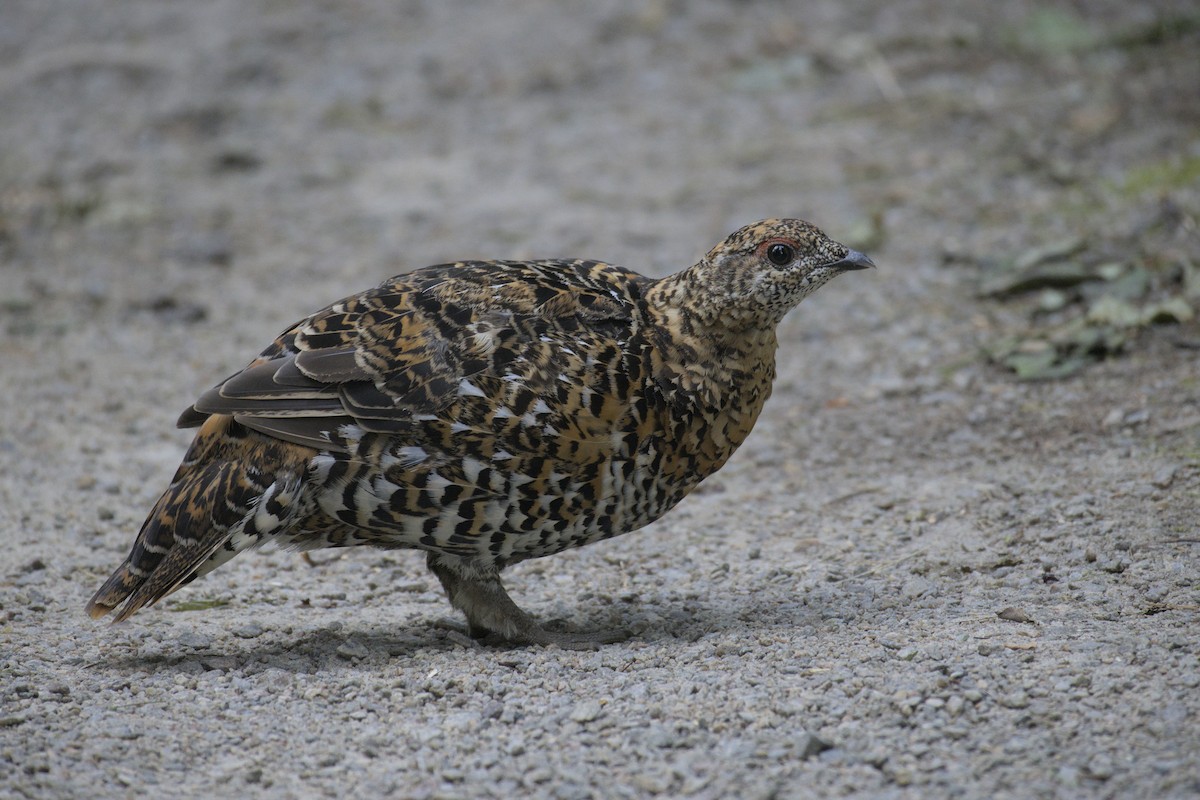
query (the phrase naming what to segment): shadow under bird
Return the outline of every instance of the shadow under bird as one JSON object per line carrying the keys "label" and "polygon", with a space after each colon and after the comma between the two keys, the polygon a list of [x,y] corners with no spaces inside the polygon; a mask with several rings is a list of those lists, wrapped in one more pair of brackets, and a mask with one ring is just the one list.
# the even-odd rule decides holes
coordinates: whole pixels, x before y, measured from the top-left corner
{"label": "shadow under bird", "polygon": [[750,432],[773,387],[777,323],[805,297],[838,273],[874,266],[869,258],[836,242],[805,221],[773,218],[740,228],[689,268],[659,280],[617,266],[590,260],[466,261],[415,270],[320,310],[286,330],[249,365],[200,397],[177,424],[200,428],[172,482],[151,511],[125,560],[86,605],[95,619],[119,607],[117,622],[268,539],[298,549],[360,545],[423,550],[454,607],[465,613],[471,636],[525,644],[583,645],[616,640],[615,635],[549,631],[514,604],[499,579],[502,568],[526,559],[545,556],[640,528],[660,517],[725,463]]}

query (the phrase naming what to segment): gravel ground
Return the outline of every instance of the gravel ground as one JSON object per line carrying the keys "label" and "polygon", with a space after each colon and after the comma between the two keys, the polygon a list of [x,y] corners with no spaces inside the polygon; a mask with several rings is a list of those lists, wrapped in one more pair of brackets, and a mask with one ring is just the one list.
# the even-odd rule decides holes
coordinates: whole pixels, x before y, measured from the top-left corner
{"label": "gravel ground", "polygon": [[[1029,323],[1023,308],[976,297],[986,263],[1072,234],[1124,258],[1196,259],[1200,136],[1200,44],[1194,4],[850,2],[506,2],[296,2],[10,1],[0,29],[0,524],[0,797],[829,797],[1194,797],[1200,794],[1200,546],[1194,542],[1200,505],[1200,411],[1195,322],[1142,332],[1124,355],[1057,382],[1023,383],[982,359],[980,346]],[[642,532],[511,569],[508,585],[525,609],[572,625],[632,627],[632,639],[594,652],[473,647],[416,553],[248,554],[120,627],[88,621],[82,605],[122,556],[189,440],[171,426],[179,411],[300,315],[406,268],[462,257],[590,256],[661,275],[684,266],[745,221],[800,215],[872,254],[880,269],[841,277],[784,321],[776,393],[745,448],[671,515]]]}

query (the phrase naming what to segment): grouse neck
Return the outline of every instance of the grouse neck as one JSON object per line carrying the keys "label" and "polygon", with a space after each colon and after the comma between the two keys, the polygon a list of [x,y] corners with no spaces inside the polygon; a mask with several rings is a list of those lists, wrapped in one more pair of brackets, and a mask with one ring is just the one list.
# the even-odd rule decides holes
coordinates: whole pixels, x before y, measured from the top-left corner
{"label": "grouse neck", "polygon": [[729,290],[733,287],[710,285],[702,270],[703,263],[659,280],[646,291],[645,300],[654,319],[665,328],[685,338],[697,337],[709,340],[716,346],[735,345],[742,347],[749,342],[770,343],[773,352],[776,326],[780,320],[753,295]]}
{"label": "grouse neck", "polygon": [[651,343],[652,373],[658,389],[676,406],[704,409],[704,413],[737,413],[739,434],[728,437],[739,442],[744,437],[770,391],[775,372],[774,359],[777,343],[774,325],[762,326],[729,325],[729,317],[714,312],[716,307],[702,302],[694,302],[688,294],[688,286],[673,276],[657,283],[647,291],[646,298],[651,324],[648,332]]}

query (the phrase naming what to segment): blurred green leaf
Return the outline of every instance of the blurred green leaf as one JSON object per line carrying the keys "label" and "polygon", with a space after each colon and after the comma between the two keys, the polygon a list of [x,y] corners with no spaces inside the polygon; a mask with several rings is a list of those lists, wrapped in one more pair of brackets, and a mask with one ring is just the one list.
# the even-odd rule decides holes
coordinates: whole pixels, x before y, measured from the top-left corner
{"label": "blurred green leaf", "polygon": [[[1159,255],[1147,253],[1132,261],[1090,261],[1086,253],[1069,260],[1083,244],[1075,238],[1027,249],[1007,262],[1020,268],[989,276],[981,286],[981,295],[1005,300],[1037,292],[1035,302],[1027,302],[1031,329],[999,338],[983,347],[989,360],[1013,371],[1020,380],[1039,380],[1065,377],[1092,363],[1121,353],[1140,329],[1157,324],[1186,324],[1195,321],[1200,289],[1200,267],[1177,251]],[[1044,319],[1048,324],[1037,326],[1038,319]]]}
{"label": "blurred green leaf", "polygon": [[752,63],[739,70],[733,75],[731,83],[735,90],[756,93],[778,91],[786,88],[810,76],[813,71],[813,62],[811,57],[805,54],[798,54],[782,59],[761,60]]}
{"label": "blurred green leaf", "polygon": [[202,600],[195,600],[183,601],[172,604],[169,608],[170,611],[179,612],[204,610],[221,607],[229,604],[229,600],[225,599],[212,599]]}
{"label": "blurred green leaf", "polygon": [[1195,316],[1194,310],[1183,297],[1174,297],[1163,302],[1151,305],[1143,310],[1143,321],[1148,324],[1179,323],[1186,323],[1192,321]]}
{"label": "blurred green leaf", "polygon": [[1131,169],[1126,173],[1123,188],[1127,194],[1135,195],[1147,192],[1162,192],[1194,186],[1200,182],[1200,155],[1191,155],[1183,157],[1173,156],[1168,158],[1140,165]]}
{"label": "blurred green leaf", "polygon": [[1016,271],[1023,271],[1043,263],[1051,261],[1062,261],[1084,249],[1086,243],[1082,236],[1070,236],[1058,240],[1026,249],[1017,255],[1013,261],[1012,269]]}
{"label": "blurred green leaf", "polygon": [[1129,302],[1111,295],[1100,296],[1089,308],[1086,317],[1087,321],[1093,324],[1106,325],[1112,325],[1120,327],[1132,327],[1138,325],[1142,319],[1142,314],[1140,310]]}
{"label": "blurred green leaf", "polygon": [[1036,9],[1025,18],[1022,24],[1015,33],[1017,44],[1025,50],[1041,54],[1056,54],[1088,49],[1099,43],[1100,37],[1092,31],[1085,19],[1065,8],[1057,7],[1043,7]]}
{"label": "blurred green leaf", "polygon": [[1149,272],[1141,267],[1134,267],[1108,283],[1103,289],[1104,294],[1124,300],[1131,301],[1141,299],[1149,291],[1151,277]]}
{"label": "blurred green leaf", "polygon": [[1045,289],[1040,294],[1038,300],[1038,305],[1039,309],[1045,312],[1051,312],[1060,310],[1068,304],[1069,300],[1068,296],[1063,292],[1057,289]]}
{"label": "blurred green leaf", "polygon": [[1099,276],[1075,261],[1058,261],[1027,268],[1022,271],[1003,274],[988,279],[982,284],[980,292],[983,296],[998,297],[1009,297],[1041,289],[1071,287],[1088,281],[1097,280]]}
{"label": "blurred green leaf", "polygon": [[842,235],[841,241],[849,247],[869,253],[882,247],[886,234],[881,212],[876,211],[868,216],[859,218],[850,224],[847,231]]}
{"label": "blurred green leaf", "polygon": [[1189,298],[1200,298],[1200,266],[1190,260],[1184,259],[1181,265],[1183,272],[1182,280],[1184,297]]}

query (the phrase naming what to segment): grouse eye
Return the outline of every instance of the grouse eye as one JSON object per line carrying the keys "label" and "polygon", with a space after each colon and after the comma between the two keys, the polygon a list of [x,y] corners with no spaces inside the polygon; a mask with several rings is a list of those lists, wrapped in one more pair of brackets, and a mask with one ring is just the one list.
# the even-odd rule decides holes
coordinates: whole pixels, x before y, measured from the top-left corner
{"label": "grouse eye", "polygon": [[788,264],[793,260],[795,255],[793,248],[786,244],[780,243],[774,243],[769,246],[767,250],[767,258],[774,264],[778,266],[784,266]]}

